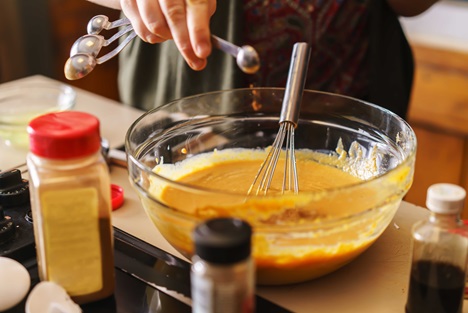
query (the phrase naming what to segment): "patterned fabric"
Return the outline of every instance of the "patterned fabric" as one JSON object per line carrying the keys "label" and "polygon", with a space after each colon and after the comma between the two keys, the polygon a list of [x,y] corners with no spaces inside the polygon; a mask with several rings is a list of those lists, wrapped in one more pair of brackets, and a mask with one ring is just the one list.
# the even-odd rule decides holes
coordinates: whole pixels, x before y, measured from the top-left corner
{"label": "patterned fabric", "polygon": [[311,56],[306,84],[307,88],[354,96],[360,98],[366,96],[368,85],[368,66],[367,57],[369,34],[368,29],[369,15],[368,8],[370,0],[244,0],[244,30],[245,42],[255,47],[260,55],[261,61],[261,69],[257,75],[249,77],[251,85],[285,87],[286,79],[284,73],[288,71],[292,49],[295,42],[304,41],[311,45]]}

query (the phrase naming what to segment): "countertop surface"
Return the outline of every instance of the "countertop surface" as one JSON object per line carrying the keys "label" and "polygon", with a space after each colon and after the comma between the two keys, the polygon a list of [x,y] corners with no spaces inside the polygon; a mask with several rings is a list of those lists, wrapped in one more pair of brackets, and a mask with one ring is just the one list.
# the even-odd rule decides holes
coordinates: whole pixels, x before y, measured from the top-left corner
{"label": "countertop surface", "polygon": [[[397,214],[381,237],[365,252],[355,260],[341,269],[324,277],[305,283],[279,287],[257,287],[257,294],[294,312],[305,312],[376,313],[387,313],[403,312],[406,301],[409,278],[410,258],[411,227],[417,221],[425,218],[428,214],[427,210],[403,201]],[[145,241],[179,257],[183,258],[162,236],[146,215],[136,194],[131,188],[126,169],[119,167],[111,167],[111,181],[123,187],[125,191],[125,201],[123,206],[112,214],[113,225]],[[101,120],[101,134],[108,139],[112,148],[123,144],[126,131],[133,122],[142,112],[125,106],[105,98],[77,89],[78,95],[76,109],[93,113]],[[10,147],[0,143],[0,169],[5,170],[24,163],[27,151]],[[28,80],[50,80],[40,76],[27,77]],[[468,307],[466,300],[463,312],[468,313]]]}

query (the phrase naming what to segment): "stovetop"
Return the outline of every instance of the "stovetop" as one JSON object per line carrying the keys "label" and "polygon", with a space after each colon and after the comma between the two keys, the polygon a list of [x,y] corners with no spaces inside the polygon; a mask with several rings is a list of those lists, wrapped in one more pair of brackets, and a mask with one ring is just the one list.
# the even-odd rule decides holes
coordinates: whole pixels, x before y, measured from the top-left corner
{"label": "stovetop", "polygon": [[[114,227],[115,267],[115,273],[116,281],[115,292],[113,296],[103,300],[81,306],[84,313],[104,312],[133,313],[159,312],[170,313],[191,313],[190,286],[190,264],[140,240]],[[263,298],[256,296],[256,312],[291,312]],[[31,289],[39,282],[35,257],[23,258],[21,263],[27,268],[31,276]],[[6,313],[16,313],[25,312],[25,306],[26,298],[20,303]]]}
{"label": "stovetop", "polygon": [[[190,263],[114,227],[114,259],[116,283],[114,295],[106,299],[81,306],[84,313],[103,312],[133,313],[160,312],[168,313],[173,312],[182,313],[191,311],[190,274]],[[33,223],[30,213],[29,202],[24,202],[19,205],[10,205],[10,201],[4,200],[13,195],[10,188],[8,193],[1,179],[9,173],[2,172],[0,176],[0,206],[3,206],[3,215],[0,213],[0,226],[13,222],[14,231],[4,236],[4,228],[0,227],[0,255],[12,258],[23,264],[29,271],[31,278],[31,290],[39,281],[35,252],[33,229]],[[256,312],[291,312],[261,297],[256,296]],[[26,298],[21,303],[6,312],[10,313],[24,313]],[[22,192],[29,194],[26,184],[19,184],[23,187]]]}

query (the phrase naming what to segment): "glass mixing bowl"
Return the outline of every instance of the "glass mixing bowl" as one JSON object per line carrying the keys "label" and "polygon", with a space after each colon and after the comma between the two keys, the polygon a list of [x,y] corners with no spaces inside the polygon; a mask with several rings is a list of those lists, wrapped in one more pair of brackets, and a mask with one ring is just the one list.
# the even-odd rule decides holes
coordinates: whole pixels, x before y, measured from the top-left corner
{"label": "glass mixing bowl", "polygon": [[74,107],[76,99],[76,92],[71,86],[58,82],[42,82],[22,81],[14,84],[6,84],[0,88],[0,140],[4,140],[7,145],[23,148],[27,148],[29,143],[27,129],[30,120],[40,115],[48,113],[61,111],[70,110]]}
{"label": "glass mixing bowl", "polygon": [[[190,160],[202,159],[210,163],[209,154],[241,148],[261,150],[272,145],[279,129],[278,122],[284,90],[280,88],[258,88],[213,92],[177,100],[143,114],[128,130],[126,140],[129,176],[149,217],[169,243],[188,258],[194,251],[190,232],[201,220],[217,216],[235,216],[246,220],[254,227],[253,252],[257,268],[257,282],[266,286],[301,282],[321,276],[336,270],[357,257],[378,238],[390,223],[403,197],[411,186],[415,163],[416,140],[414,132],[404,120],[391,112],[378,106],[348,97],[308,90],[304,92],[299,121],[294,140],[297,154],[313,150],[317,161],[342,170],[360,178],[359,182],[335,188],[329,188],[308,192],[246,196],[248,192],[233,192],[222,188],[220,183],[208,188],[176,181],[180,175],[153,171],[156,165],[163,163],[167,166],[187,165],[182,167],[186,173],[191,171]],[[184,199],[183,205],[174,202],[168,198]],[[298,172],[299,176],[308,176],[308,172]]]}

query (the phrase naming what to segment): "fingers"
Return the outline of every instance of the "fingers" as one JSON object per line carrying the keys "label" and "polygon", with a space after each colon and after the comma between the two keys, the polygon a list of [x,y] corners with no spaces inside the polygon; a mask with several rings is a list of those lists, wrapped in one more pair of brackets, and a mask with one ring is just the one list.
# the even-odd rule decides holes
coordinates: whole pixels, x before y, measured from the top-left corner
{"label": "fingers", "polygon": [[173,39],[182,55],[192,69],[197,70],[203,69],[206,65],[206,59],[211,52],[211,44],[209,24],[210,17],[213,15],[216,9],[216,0],[120,0],[123,13],[129,18],[137,35],[149,43],[159,43],[169,39]]}
{"label": "fingers", "polygon": [[151,37],[162,38],[165,40],[172,39],[172,36],[165,19],[160,7],[158,1],[137,0],[137,4],[141,15],[142,20],[150,34],[146,38],[148,42],[153,43],[156,41]]}
{"label": "fingers", "polygon": [[186,9],[188,29],[193,49],[197,57],[202,59],[206,59],[211,52],[211,44],[210,35],[209,22],[212,12],[210,12],[210,6],[208,0],[187,0],[187,4]]}
{"label": "fingers", "polygon": [[[160,6],[170,30],[175,43],[184,58],[191,68],[195,70],[202,70],[206,65],[206,56],[198,57],[193,47],[198,45],[198,43],[192,43],[188,29],[187,18],[186,4],[184,0],[170,0],[166,1],[161,1]],[[205,15],[202,11],[197,14]]]}
{"label": "fingers", "polygon": [[127,0],[121,0],[120,3],[121,8],[126,17],[130,20],[133,27],[138,36],[148,43],[159,43],[171,38],[170,34],[160,9],[157,1]]}

